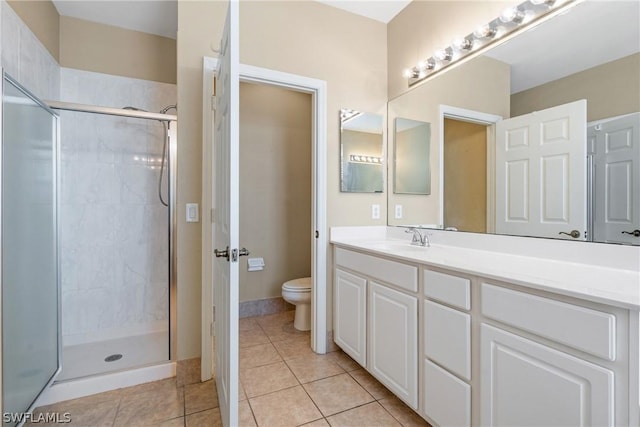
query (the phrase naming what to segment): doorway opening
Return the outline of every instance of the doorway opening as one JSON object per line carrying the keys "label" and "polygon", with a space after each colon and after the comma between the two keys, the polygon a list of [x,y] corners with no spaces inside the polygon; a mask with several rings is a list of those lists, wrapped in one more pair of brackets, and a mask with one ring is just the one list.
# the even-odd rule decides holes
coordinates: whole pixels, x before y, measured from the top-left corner
{"label": "doorway opening", "polygon": [[440,134],[439,139],[440,165],[440,222],[447,230],[488,233],[495,233],[495,177],[493,173],[495,166],[495,124],[503,118],[495,115],[444,105],[440,105]]}
{"label": "doorway opening", "polygon": [[301,317],[305,317],[306,324],[310,326],[310,307],[311,288],[298,288],[294,297],[283,298],[282,285],[291,280],[311,277],[312,235],[312,119],[313,109],[311,94],[260,83],[240,82],[240,131],[239,135],[240,195],[240,241],[251,253],[247,259],[242,259],[240,265],[239,318],[284,312],[296,309]]}
{"label": "doorway opening", "polygon": [[[311,100],[311,228],[307,230],[311,237],[311,347],[314,352],[324,354],[327,348],[327,252],[328,240],[326,219],[326,82],[302,76],[251,66],[240,64],[239,73],[241,82],[258,84],[308,94]],[[202,223],[202,301],[201,360],[205,362],[201,364],[201,380],[206,381],[212,377],[213,363],[206,363],[213,360],[213,321],[214,317],[212,253],[214,249],[213,228],[209,220]],[[203,137],[205,142],[203,146],[203,184],[202,203],[204,212],[213,212],[213,186],[215,175],[212,169],[214,152],[213,147],[213,125],[214,87],[217,59],[205,57],[203,67]],[[223,349],[232,353],[237,357],[237,349]],[[263,163],[262,167],[267,168],[271,166]],[[278,190],[269,188],[269,192]]]}

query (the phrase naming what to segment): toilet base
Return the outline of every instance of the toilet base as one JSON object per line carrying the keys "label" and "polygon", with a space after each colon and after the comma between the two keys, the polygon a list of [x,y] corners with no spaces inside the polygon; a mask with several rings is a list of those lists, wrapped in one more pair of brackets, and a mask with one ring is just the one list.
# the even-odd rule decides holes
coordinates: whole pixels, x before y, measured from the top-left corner
{"label": "toilet base", "polygon": [[298,304],[295,309],[294,326],[295,329],[301,331],[309,331],[311,328],[311,308],[310,304]]}

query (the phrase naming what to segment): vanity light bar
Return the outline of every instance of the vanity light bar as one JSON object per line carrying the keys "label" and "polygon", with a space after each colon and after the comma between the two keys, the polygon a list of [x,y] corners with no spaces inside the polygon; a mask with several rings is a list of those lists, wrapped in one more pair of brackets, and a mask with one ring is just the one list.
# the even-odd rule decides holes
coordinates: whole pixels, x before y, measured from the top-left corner
{"label": "vanity light bar", "polygon": [[403,76],[408,79],[408,85],[412,86],[465,58],[470,58],[479,54],[500,40],[504,41],[507,36],[513,35],[524,28],[529,24],[537,21],[546,16],[550,17],[583,0],[528,0],[516,6],[506,9],[501,15],[490,22],[477,28],[476,30],[464,37],[454,40],[451,46],[438,50],[434,55],[421,61],[415,66],[404,70]]}
{"label": "vanity light bar", "polygon": [[382,157],[378,157],[361,155],[355,155],[351,154],[349,158],[349,162],[363,163],[378,164],[382,164]]}

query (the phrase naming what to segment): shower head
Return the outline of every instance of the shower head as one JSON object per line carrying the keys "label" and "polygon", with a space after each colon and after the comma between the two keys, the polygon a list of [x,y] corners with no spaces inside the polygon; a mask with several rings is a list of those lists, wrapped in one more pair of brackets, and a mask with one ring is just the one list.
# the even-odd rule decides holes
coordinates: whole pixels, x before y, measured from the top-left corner
{"label": "shower head", "polygon": [[162,114],[166,114],[168,110],[175,109],[177,113],[177,106],[175,103],[174,105],[170,105],[163,108],[160,112]]}

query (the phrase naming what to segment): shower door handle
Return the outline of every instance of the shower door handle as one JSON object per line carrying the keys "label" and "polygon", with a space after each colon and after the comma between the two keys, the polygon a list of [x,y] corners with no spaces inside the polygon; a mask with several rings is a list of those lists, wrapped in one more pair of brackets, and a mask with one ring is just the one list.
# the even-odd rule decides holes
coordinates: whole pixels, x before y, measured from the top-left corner
{"label": "shower door handle", "polygon": [[229,250],[228,245],[225,250],[221,250],[215,249],[214,251],[214,255],[219,258],[222,257],[226,258],[227,261],[229,261]]}

